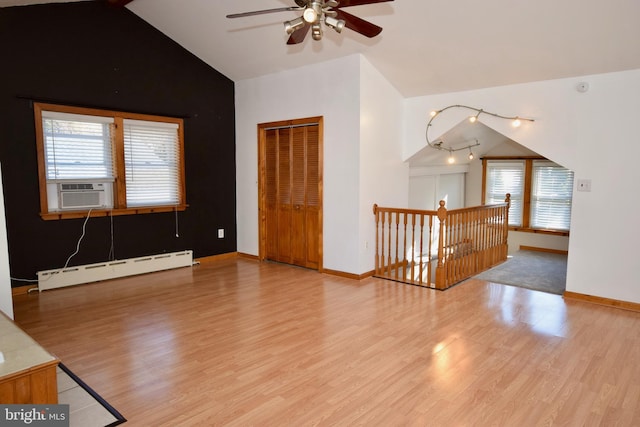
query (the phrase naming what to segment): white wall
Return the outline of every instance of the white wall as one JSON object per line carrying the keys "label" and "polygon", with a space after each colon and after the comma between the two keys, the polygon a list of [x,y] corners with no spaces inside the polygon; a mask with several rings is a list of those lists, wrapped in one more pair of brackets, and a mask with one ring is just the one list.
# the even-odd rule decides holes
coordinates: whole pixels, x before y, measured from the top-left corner
{"label": "white wall", "polygon": [[432,210],[438,210],[440,200],[444,200],[446,209],[457,209],[466,207],[466,175],[467,166],[441,167],[418,167],[410,168],[409,193],[408,207],[411,209]]}
{"label": "white wall", "polygon": [[408,182],[409,176],[408,165],[402,161],[402,131],[403,99],[397,91],[364,57],[360,57],[361,61],[360,102],[360,183],[359,187],[360,207],[359,219],[360,229],[359,249],[360,257],[357,273],[361,274],[375,269],[375,218],[373,214],[373,203],[383,206],[408,206]]}
{"label": "white wall", "polygon": [[[637,166],[637,160],[640,156],[640,146],[636,123],[640,112],[640,69],[625,72],[586,76],[415,98],[405,100],[405,125],[403,158],[407,158],[424,146],[424,129],[428,112],[454,104],[465,104],[500,114],[535,118],[535,123],[525,123],[519,128],[512,128],[508,122],[487,116],[482,118],[483,123],[532,150],[574,171],[576,179],[592,179],[592,192],[574,192],[566,290],[573,292],[633,302],[640,302],[640,293],[635,265],[640,232],[637,222],[640,200],[636,186],[640,181],[640,170]],[[463,119],[452,114],[434,124],[433,134],[440,134]],[[590,90],[580,94],[574,87],[581,81],[589,82]]]}
{"label": "white wall", "polygon": [[[360,54],[258,78],[236,82],[236,161],[238,252],[258,255],[257,125],[261,123],[314,116],[324,116],[323,225],[323,265],[326,269],[355,274],[361,274],[374,268],[373,242],[375,238],[372,203],[406,203],[407,173],[401,157],[401,130],[402,98]],[[395,191],[399,186],[404,191]]]}
{"label": "white wall", "polygon": [[257,125],[261,123],[316,116],[324,116],[324,162],[323,179],[324,215],[323,220],[324,242],[324,268],[353,272],[358,264],[358,232],[359,210],[358,192],[359,174],[359,118],[359,59],[357,55],[235,83],[236,119],[236,163],[238,252],[258,255],[258,176],[257,171],[258,157]]}
{"label": "white wall", "polygon": [[3,192],[1,168],[0,170],[0,310],[12,319],[14,318],[10,275],[9,258],[7,243],[7,231],[5,217],[5,210]]}

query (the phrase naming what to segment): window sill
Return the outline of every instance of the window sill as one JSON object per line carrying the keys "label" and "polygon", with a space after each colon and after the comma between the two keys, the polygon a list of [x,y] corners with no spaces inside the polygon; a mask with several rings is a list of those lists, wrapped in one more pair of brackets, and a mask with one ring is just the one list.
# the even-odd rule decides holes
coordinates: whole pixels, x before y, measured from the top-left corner
{"label": "window sill", "polygon": [[[161,206],[117,209],[101,209],[91,210],[91,217],[117,216],[124,215],[131,215],[155,213],[182,211],[187,209],[188,205],[180,205],[178,206]],[[89,210],[84,210],[80,211],[72,211],[56,212],[40,213],[41,218],[46,221],[51,220],[74,219],[87,217]]]}
{"label": "window sill", "polygon": [[564,236],[569,236],[570,232],[568,231],[564,231],[545,229],[536,229],[520,227],[516,227],[510,226],[508,231],[514,231],[531,233],[551,235]]}

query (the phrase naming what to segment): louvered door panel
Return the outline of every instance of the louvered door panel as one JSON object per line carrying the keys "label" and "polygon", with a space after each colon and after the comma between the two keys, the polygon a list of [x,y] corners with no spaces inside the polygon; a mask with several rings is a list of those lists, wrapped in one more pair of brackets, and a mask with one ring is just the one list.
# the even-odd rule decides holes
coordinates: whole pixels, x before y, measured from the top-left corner
{"label": "louvered door panel", "polygon": [[278,232],[277,236],[278,244],[278,252],[277,261],[288,263],[292,263],[291,248],[291,213],[292,209],[291,198],[291,152],[290,129],[279,129],[278,154]]}
{"label": "louvered door panel", "polygon": [[306,240],[306,265],[310,268],[318,268],[319,262],[320,208],[320,182],[321,178],[320,171],[319,146],[319,125],[307,127],[306,150],[306,160],[305,158],[306,170],[305,192],[306,200],[305,214]]}
{"label": "louvered door panel", "polygon": [[291,191],[293,208],[291,214],[291,225],[292,229],[291,238],[291,244],[293,263],[297,265],[306,266],[306,240],[305,211],[306,200],[305,192],[306,188],[305,183],[305,172],[306,166],[305,161],[306,127],[300,127],[292,129],[292,184]]}
{"label": "louvered door panel", "polygon": [[264,168],[265,180],[264,190],[265,208],[265,232],[268,237],[265,244],[266,258],[274,260],[278,259],[278,166],[277,160],[278,156],[278,134],[277,130],[266,130],[264,157],[265,156]]}

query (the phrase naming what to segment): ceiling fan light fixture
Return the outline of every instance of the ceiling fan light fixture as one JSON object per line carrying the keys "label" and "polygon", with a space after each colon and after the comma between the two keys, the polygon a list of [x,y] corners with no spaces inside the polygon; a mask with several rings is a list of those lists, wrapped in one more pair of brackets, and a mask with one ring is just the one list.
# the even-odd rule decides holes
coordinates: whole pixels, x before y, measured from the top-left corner
{"label": "ceiling fan light fixture", "polygon": [[307,23],[314,24],[318,22],[322,14],[322,8],[320,4],[316,2],[312,2],[303,12],[303,18]]}
{"label": "ceiling fan light fixture", "polygon": [[329,16],[325,16],[325,23],[328,27],[333,28],[336,32],[340,33],[344,29],[345,25],[346,24],[344,20],[339,20],[334,17]]}
{"label": "ceiling fan light fixture", "polygon": [[304,26],[305,22],[302,17],[299,17],[295,19],[290,21],[285,21],[284,24],[285,30],[288,35],[292,34],[295,31],[303,26]]}
{"label": "ceiling fan light fixture", "polygon": [[320,23],[317,23],[312,25],[312,39],[318,41],[322,39],[322,34],[323,36],[322,29]]}
{"label": "ceiling fan light fixture", "polygon": [[[382,31],[381,27],[361,18],[342,11],[341,8],[393,1],[395,0],[286,0],[295,2],[295,6],[281,7],[238,13],[228,14],[226,18],[237,18],[281,12],[297,11],[302,13],[298,18],[283,22],[285,31],[289,36],[285,44],[290,45],[302,43],[311,29],[313,40],[321,40],[323,35],[322,25],[333,29],[338,33],[347,28],[364,36],[370,38],[376,37]],[[112,1],[124,1],[122,0],[108,0]]]}

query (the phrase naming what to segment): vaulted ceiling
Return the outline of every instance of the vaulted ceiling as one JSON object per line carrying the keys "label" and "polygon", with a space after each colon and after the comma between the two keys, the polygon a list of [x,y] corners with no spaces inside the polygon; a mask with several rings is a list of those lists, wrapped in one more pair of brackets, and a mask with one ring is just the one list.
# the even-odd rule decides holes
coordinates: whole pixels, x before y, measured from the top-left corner
{"label": "vaulted ceiling", "polygon": [[[294,0],[0,0],[0,7],[76,1],[106,1],[117,7],[125,7],[149,23],[233,81],[252,78],[358,53],[363,55],[406,97],[454,92],[495,86],[636,69],[640,68],[640,0],[538,0],[493,0],[482,2],[471,0],[444,1],[430,0],[400,0],[350,7],[348,12],[383,27],[383,32],[372,40],[345,28],[340,35],[326,26],[322,40],[316,42],[308,35],[302,44],[288,45],[283,22],[300,16],[301,12],[291,11],[228,19],[225,15],[258,10],[296,6]],[[455,141],[482,140],[482,146],[475,149],[476,156],[481,156],[501,142],[515,143],[491,129],[470,128],[464,121],[439,138]],[[412,166],[446,163],[447,153],[425,148],[408,160]],[[339,79],[342,71],[336,68],[334,78]]]}
{"label": "vaulted ceiling", "polygon": [[[327,28],[321,41],[314,41],[309,36],[299,45],[287,45],[283,22],[301,14],[293,11],[231,19],[225,18],[228,14],[255,10],[294,6],[294,0],[112,0],[119,2],[232,80],[237,81],[361,52],[405,97],[451,92],[487,87],[640,68],[640,2],[636,0],[538,0],[495,0],[480,2],[473,0],[442,1],[430,0],[402,0],[352,7],[347,11],[385,28],[379,36],[369,39],[348,29],[339,34]],[[50,2],[45,0],[0,0],[0,7]],[[340,70],[336,70],[335,78],[340,78]]]}

